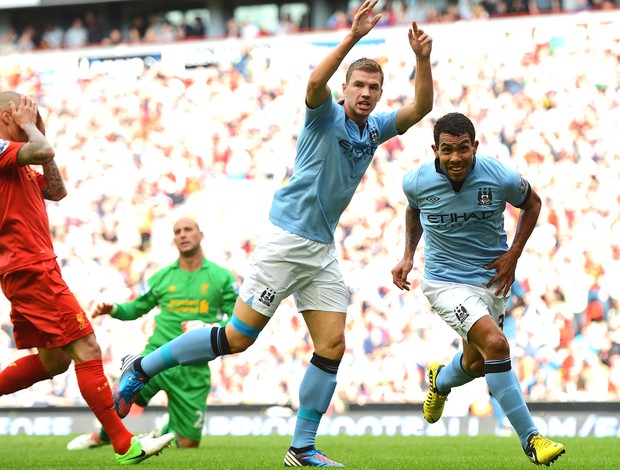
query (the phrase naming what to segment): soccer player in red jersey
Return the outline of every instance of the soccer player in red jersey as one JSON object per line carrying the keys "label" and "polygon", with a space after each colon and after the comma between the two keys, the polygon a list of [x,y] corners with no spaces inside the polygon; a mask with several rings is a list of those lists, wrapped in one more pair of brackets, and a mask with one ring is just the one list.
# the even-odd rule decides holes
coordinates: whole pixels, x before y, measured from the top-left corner
{"label": "soccer player in red jersey", "polygon": [[[65,197],[67,192],[54,158],[56,152],[45,137],[45,127],[36,103],[32,98],[10,91],[0,92],[0,285],[11,306],[11,318],[15,343],[19,349],[37,348],[38,352],[18,359],[0,373],[0,395],[10,394],[67,371],[73,359],[80,392],[110,438],[119,464],[136,464],[159,452],[171,442],[174,434],[167,434],[157,438],[135,436],[128,431],[114,410],[110,386],[103,370],[101,350],[87,316],[63,280],[53,247],[44,199],[58,201]],[[33,169],[29,165],[42,165],[43,175]]]}

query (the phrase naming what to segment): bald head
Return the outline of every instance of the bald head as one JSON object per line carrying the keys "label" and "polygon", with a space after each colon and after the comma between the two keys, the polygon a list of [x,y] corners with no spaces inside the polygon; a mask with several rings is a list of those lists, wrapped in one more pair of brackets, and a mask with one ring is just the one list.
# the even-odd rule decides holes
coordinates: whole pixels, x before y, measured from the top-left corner
{"label": "bald head", "polygon": [[193,219],[189,217],[183,217],[178,220],[174,225],[173,230],[176,234],[176,232],[180,227],[192,227],[199,231],[200,231],[198,223]]}
{"label": "bald head", "polygon": [[19,104],[20,100],[20,94],[16,92],[12,91],[6,91],[0,93],[0,110],[3,110],[9,107],[11,102],[15,104],[16,108]]}
{"label": "bald head", "polygon": [[203,235],[199,228],[198,224],[193,218],[185,217],[178,220],[174,225],[174,241],[177,248],[178,248],[181,260],[191,258],[202,259],[203,254],[202,253],[201,243],[203,239]]}
{"label": "bald head", "polygon": [[33,139],[35,140],[39,137],[25,132],[24,127],[30,123],[34,123],[41,134],[45,135],[45,126],[36,103],[33,98],[21,94],[13,91],[0,92],[0,137],[19,142],[28,142]]}

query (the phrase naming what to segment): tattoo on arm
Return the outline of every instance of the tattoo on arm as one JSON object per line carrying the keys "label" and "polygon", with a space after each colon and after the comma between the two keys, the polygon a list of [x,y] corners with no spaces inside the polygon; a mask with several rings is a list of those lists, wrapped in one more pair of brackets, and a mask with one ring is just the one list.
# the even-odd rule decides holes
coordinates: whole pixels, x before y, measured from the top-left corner
{"label": "tattoo on arm", "polygon": [[59,170],[54,160],[42,166],[47,185],[42,191],[43,197],[49,200],[61,200],[66,194],[66,189]]}

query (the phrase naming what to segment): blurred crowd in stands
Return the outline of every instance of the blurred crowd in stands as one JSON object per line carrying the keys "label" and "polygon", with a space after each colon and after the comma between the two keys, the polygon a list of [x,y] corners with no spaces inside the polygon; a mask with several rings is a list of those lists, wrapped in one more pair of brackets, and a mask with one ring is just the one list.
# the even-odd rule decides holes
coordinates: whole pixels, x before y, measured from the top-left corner
{"label": "blurred crowd in stands", "polygon": [[[95,11],[88,10],[83,14],[72,18],[68,23],[43,17],[33,17],[31,22],[11,27],[6,31],[0,31],[0,54],[37,49],[77,48],[96,45],[111,46],[123,44],[152,43],[167,43],[188,39],[200,39],[210,36],[205,19],[197,12],[170,16],[167,11],[137,14],[125,22],[100,17]],[[518,15],[532,15],[618,8],[620,0],[388,0],[380,3],[383,16],[379,26],[391,26],[409,24],[412,18],[424,23],[449,22],[464,20],[477,20]],[[257,21],[229,19],[226,24],[226,36],[252,39],[258,36],[290,34],[307,29],[302,18],[295,19],[289,14],[284,14],[271,29],[261,28]],[[322,28],[327,29],[348,28],[356,12],[353,8],[348,10],[335,10]]]}
{"label": "blurred crowd in stands", "polygon": [[[347,331],[347,351],[341,367],[334,410],[343,410],[349,404],[422,402],[426,394],[425,369],[430,362],[450,359],[461,342],[431,310],[419,289],[421,250],[416,256],[411,292],[402,292],[392,285],[390,271],[402,256],[406,200],[401,189],[403,174],[431,158],[433,120],[456,109],[475,120],[481,154],[494,156],[519,169],[544,199],[539,223],[520,261],[505,328],[512,347],[513,363],[528,401],[605,401],[620,400],[620,38],[618,22],[574,21],[568,16],[551,32],[502,19],[502,26],[484,33],[474,24],[426,29],[435,37],[436,104],[430,116],[403,135],[381,147],[337,231],[337,244],[351,295]],[[99,74],[78,81],[50,80],[37,71],[1,63],[0,89],[13,89],[37,98],[70,194],[63,201],[48,204],[50,226],[65,278],[87,312],[99,301],[123,302],[141,293],[150,274],[176,258],[171,224],[181,215],[195,215],[204,232],[207,257],[233,270],[242,281],[252,248],[265,229],[272,192],[291,176],[296,138],[303,123],[305,86],[312,54],[282,57],[275,47],[238,40],[225,46],[238,49],[238,59],[171,75],[154,62],[139,75]],[[213,361],[211,404],[265,403],[296,406],[299,382],[313,349],[302,320],[291,300],[286,300],[250,352]],[[140,320],[126,323],[102,316],[93,321],[109,378],[118,378],[121,357],[141,350],[152,326],[153,313]],[[389,107],[414,97],[415,60],[409,49],[376,47],[386,76],[382,105]],[[0,406],[73,405],[81,400],[73,374],[65,374],[10,396],[0,397]],[[7,301],[0,299],[0,367],[25,353],[14,349]],[[475,381],[447,403],[447,412],[468,408],[475,400],[489,400],[484,380]],[[505,222],[511,240],[518,210],[508,207]],[[344,77],[344,69],[330,86],[337,96]]]}

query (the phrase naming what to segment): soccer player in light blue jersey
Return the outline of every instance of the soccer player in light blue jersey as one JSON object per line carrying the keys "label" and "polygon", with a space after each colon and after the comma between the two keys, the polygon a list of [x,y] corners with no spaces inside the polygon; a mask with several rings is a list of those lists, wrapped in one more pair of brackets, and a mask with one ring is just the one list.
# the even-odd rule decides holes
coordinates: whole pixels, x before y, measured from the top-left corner
{"label": "soccer player in light blue jersey", "polygon": [[433,40],[413,21],[408,33],[409,44],[416,57],[415,99],[393,112],[373,113],[383,90],[383,73],[379,63],[369,59],[358,59],[349,68],[342,89],[344,100],[339,103],[333,101],[328,83],[354,45],[374,28],[381,16],[372,12],[378,0],[368,0],[358,9],[348,34],[312,71],[306,89],[306,119],[298,140],[294,173],[288,184],[275,194],[270,214],[273,232],[254,250],[249,273],[244,280],[230,323],[224,327],[209,327],[187,332],[140,359],[123,361],[123,372],[114,394],[115,408],[120,416],[126,415],[139,392],[150,377],[177,365],[206,363],[219,356],[243,351],[253,344],[284,298],[292,295],[307,325],[315,350],[300,387],[300,403],[292,442],[283,462],[285,466],[343,467],[315,448],[315,439],[321,418],[328,408],[335,390],[337,371],[345,350],[345,326],[348,292],[337,261],[334,233],[340,217],[347,206],[380,144],[397,135],[405,132],[430,112],[434,100],[430,56]]}
{"label": "soccer player in light blue jersey", "polygon": [[[433,363],[428,367],[429,389],[423,408],[425,420],[432,424],[440,419],[446,399],[452,388],[484,376],[490,391],[497,400],[514,428],[529,459],[538,465],[548,465],[565,452],[564,446],[540,435],[525,403],[519,382],[511,367],[509,344],[502,330],[506,307],[518,260],[537,222],[541,206],[541,199],[521,175],[493,158],[476,155],[478,143],[475,139],[475,128],[470,119],[459,113],[450,113],[439,119],[434,126],[434,161],[408,173],[404,178],[403,188],[409,204],[406,211],[406,232],[404,257],[392,271],[394,285],[404,290],[411,289],[407,277],[412,268],[416,248],[423,234],[425,263],[421,288],[436,313],[462,337],[463,350],[457,354],[449,364]],[[507,203],[520,209],[518,223],[512,244],[508,246],[503,215]]]}

